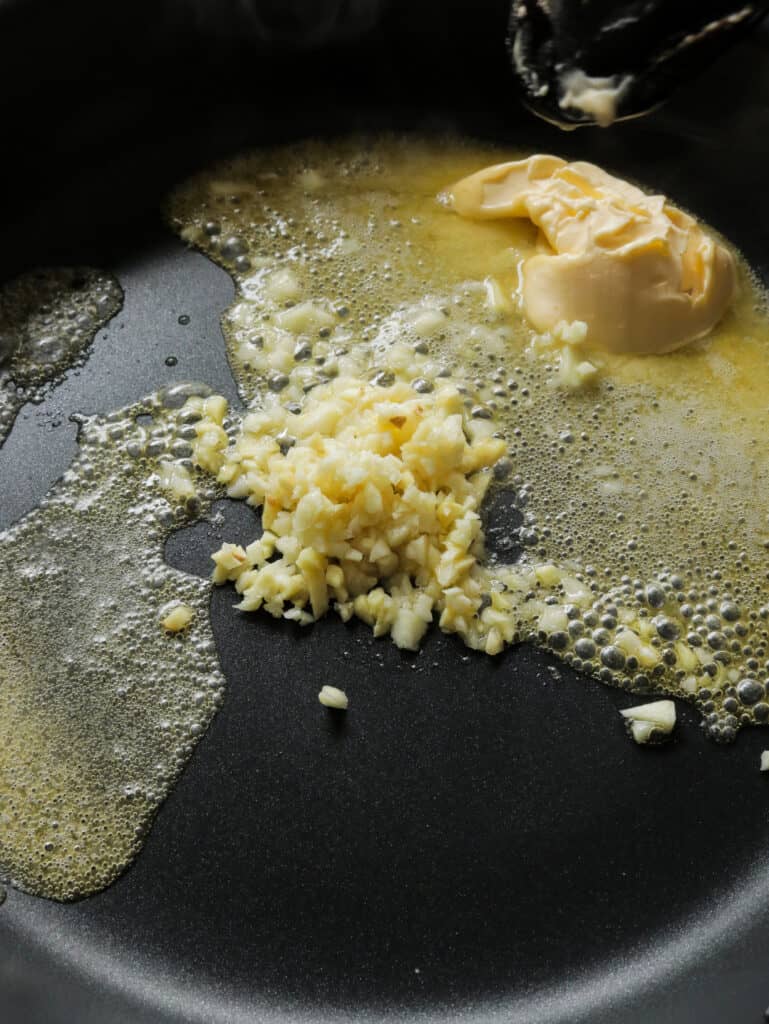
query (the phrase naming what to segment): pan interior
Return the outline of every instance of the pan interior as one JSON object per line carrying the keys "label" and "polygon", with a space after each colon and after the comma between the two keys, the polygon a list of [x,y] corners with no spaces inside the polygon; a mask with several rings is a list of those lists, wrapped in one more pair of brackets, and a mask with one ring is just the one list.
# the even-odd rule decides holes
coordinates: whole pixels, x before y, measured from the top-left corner
{"label": "pan interior", "polygon": [[[373,1019],[379,1016],[571,1021],[718,1020],[761,1011],[766,1000],[760,951],[768,940],[765,781],[755,769],[764,738],[752,730],[727,749],[710,746],[685,710],[680,743],[662,752],[630,748],[616,714],[623,695],[591,684],[538,652],[516,648],[493,664],[434,634],[418,662],[337,623],[306,632],[232,616],[232,593],[222,588],[212,598],[212,626],[229,686],[227,700],[157,822],[135,867],[102,895],[74,906],[58,906],[11,892],[0,913],[3,981],[13,1020],[104,1020]],[[0,457],[3,526],[30,509],[68,464],[75,446],[72,412],[107,412],[169,382],[200,377],[234,397],[216,319],[233,295],[227,276],[162,231],[146,184],[146,151],[112,167],[103,199],[121,187],[148,214],[131,226],[118,218],[63,247],[67,222],[89,175],[57,188],[55,221],[48,206],[17,216],[3,260],[3,273],[54,261],[63,248],[78,249],[77,260],[112,270],[125,290],[125,309],[100,337],[88,362],[39,407],[23,409]],[[761,272],[767,216],[758,160],[766,117],[759,98],[748,98],[735,117],[692,128],[685,103],[609,136],[562,137],[539,125],[525,125],[527,149],[560,149],[638,176],[653,152],[654,181],[734,239]],[[166,556],[178,568],[199,573],[219,539],[248,539],[254,524],[248,509],[226,505],[220,521],[177,537]],[[344,728],[318,714],[315,681],[355,690],[355,711]],[[455,116],[459,127],[523,144],[524,127],[511,128],[505,111]],[[365,119],[414,126],[414,114],[337,109],[330,129],[359,128]],[[162,190],[181,175],[183,128],[155,164]],[[733,190],[735,151],[744,170],[740,195]],[[275,125],[254,119],[249,131],[264,138]],[[235,123],[229,143],[239,149],[246,133]],[[309,125],[295,121],[291,134],[305,136]]]}

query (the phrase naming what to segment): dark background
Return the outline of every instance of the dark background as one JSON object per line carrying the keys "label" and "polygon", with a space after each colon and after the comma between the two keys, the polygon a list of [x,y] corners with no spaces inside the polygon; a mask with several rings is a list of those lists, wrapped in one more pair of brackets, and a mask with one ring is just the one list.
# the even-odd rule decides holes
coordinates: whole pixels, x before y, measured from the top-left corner
{"label": "dark background", "polygon": [[[232,592],[213,594],[212,616],[228,687],[225,705],[160,814],[136,865],[107,892],[66,907],[11,892],[0,910],[0,1023],[5,1024],[180,1024],[184,1022],[408,1020],[617,1024],[759,1023],[769,998],[769,794],[757,761],[769,735],[756,729],[722,749],[703,738],[693,714],[681,706],[677,741],[665,750],[638,750],[625,736],[617,710],[633,700],[565,670],[528,647],[489,660],[434,632],[416,658],[332,619],[309,631],[231,613]],[[76,446],[72,411],[106,412],[170,381],[200,378],[233,395],[217,321],[233,290],[226,275],[163,229],[158,210],[166,189],[213,158],[259,143],[356,130],[464,131],[521,147],[587,157],[667,192],[733,238],[767,280],[769,73],[764,36],[744,44],[647,120],[565,135],[524,113],[514,97],[504,48],[505,4],[383,5],[374,12],[362,5],[276,5],[269,21],[255,23],[238,3],[217,5],[215,16],[191,5],[61,5],[0,2],[0,123],[3,137],[0,279],[36,265],[85,261],[115,270],[126,291],[125,308],[98,338],[89,362],[38,407],[25,409],[0,456],[0,527],[25,513],[65,468]],[[250,537],[254,520],[244,506],[226,505],[224,527],[200,526],[169,542],[172,564],[201,573],[220,538]],[[344,687],[352,701],[346,720],[329,717],[315,699],[323,682]]]}

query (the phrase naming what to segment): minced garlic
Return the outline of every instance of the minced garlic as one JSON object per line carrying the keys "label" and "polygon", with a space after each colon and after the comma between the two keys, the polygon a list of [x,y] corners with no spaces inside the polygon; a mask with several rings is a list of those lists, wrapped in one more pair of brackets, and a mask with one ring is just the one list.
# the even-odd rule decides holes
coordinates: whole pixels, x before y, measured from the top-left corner
{"label": "minced garlic", "polygon": [[384,388],[346,377],[312,392],[298,416],[276,403],[245,417],[239,437],[232,447],[221,425],[225,408],[211,399],[189,400],[201,417],[196,426],[195,459],[204,468],[215,471],[231,497],[244,498],[262,509],[263,535],[245,548],[228,543],[215,553],[214,583],[233,581],[242,598],[240,609],[265,611],[306,624],[322,616],[331,606],[346,621],[354,614],[371,625],[376,636],[390,634],[397,646],[415,651],[435,614],[444,630],[457,633],[494,654],[504,646],[500,633],[477,622],[487,584],[482,567],[483,539],[479,510],[491,476],[486,472],[506,450],[503,440],[491,437],[467,440],[462,397],[449,385],[423,396],[402,382]]}
{"label": "minced garlic", "polygon": [[339,710],[347,710],[349,705],[349,700],[345,692],[335,687],[328,685],[324,685],[318,695],[318,699],[321,704],[328,708]]}
{"label": "minced garlic", "polygon": [[194,616],[194,610],[188,605],[180,603],[170,608],[170,610],[166,609],[164,616],[161,620],[162,627],[169,632],[178,632],[184,630],[191,622]]}
{"label": "minced garlic", "polygon": [[621,710],[620,714],[626,719],[632,738],[639,744],[658,742],[669,737],[676,723],[676,711],[674,702],[670,700],[661,700]]}
{"label": "minced garlic", "polygon": [[569,390],[576,391],[594,383],[599,373],[600,363],[595,354],[591,353],[592,361],[583,355],[583,347],[587,347],[588,333],[586,324],[581,321],[566,322],[562,320],[549,331],[533,336],[532,347],[535,352],[556,350],[558,357],[558,371],[556,379],[559,386]]}

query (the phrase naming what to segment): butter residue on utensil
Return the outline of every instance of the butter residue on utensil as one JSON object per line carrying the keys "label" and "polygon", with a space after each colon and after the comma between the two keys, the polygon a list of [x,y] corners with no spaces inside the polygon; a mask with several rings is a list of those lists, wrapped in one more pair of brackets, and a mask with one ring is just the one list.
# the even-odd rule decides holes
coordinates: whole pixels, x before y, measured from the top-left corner
{"label": "butter residue on utensil", "polygon": [[733,255],[691,217],[668,202],[663,195],[651,195],[587,162],[568,163],[555,155],[535,155],[526,159],[492,165],[456,182],[445,194],[446,202],[461,216],[476,219],[527,218],[539,228],[538,252],[521,263],[520,295],[523,311],[536,330],[549,331],[560,322],[582,321],[587,323],[591,348],[618,353],[666,353],[708,333],[723,315],[736,294],[736,267]]}
{"label": "butter residue on utensil", "polygon": [[591,76],[579,68],[573,68],[560,75],[561,95],[558,102],[562,110],[575,110],[595,120],[596,124],[602,127],[608,127],[618,119],[618,106],[632,82],[632,75]]}

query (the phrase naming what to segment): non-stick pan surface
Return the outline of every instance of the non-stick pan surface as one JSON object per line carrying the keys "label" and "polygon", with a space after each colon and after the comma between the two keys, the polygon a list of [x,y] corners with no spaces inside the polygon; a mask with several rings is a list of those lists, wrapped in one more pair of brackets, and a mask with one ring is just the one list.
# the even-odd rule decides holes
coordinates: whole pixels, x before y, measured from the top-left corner
{"label": "non-stick pan surface", "polygon": [[[56,905],[11,890],[0,912],[0,1021],[4,1024],[219,1024],[415,1020],[525,1024],[748,1024],[760,1021],[769,998],[769,788],[756,767],[769,732],[754,729],[723,749],[705,739],[692,712],[682,706],[679,739],[666,750],[640,750],[629,743],[616,712],[629,697],[581,677],[527,646],[487,660],[434,631],[417,659],[334,619],[305,630],[232,613],[233,593],[218,588],[210,610],[228,687],[225,704],[161,812],[135,865],[106,892],[74,905]],[[180,177],[217,155],[272,141],[353,130],[453,128],[523,147],[589,158],[667,192],[730,236],[766,279],[769,266],[769,70],[764,40],[747,43],[659,114],[623,127],[564,135],[518,112],[506,89],[504,57],[469,40],[467,60],[415,46],[393,51],[391,39],[345,55],[292,58],[290,75],[276,63],[241,65],[229,74],[176,59],[161,73],[124,60],[115,76],[75,66],[66,86],[23,81],[7,106],[0,277],[34,266],[85,261],[115,270],[125,290],[125,308],[97,338],[89,362],[39,406],[25,409],[0,456],[0,527],[32,507],[67,465],[76,447],[72,412],[106,412],[173,380],[203,379],[234,397],[217,320],[233,291],[227,275],[164,230],[158,211],[162,194]],[[248,537],[255,524],[246,507],[226,503],[224,526],[202,524],[170,539],[168,559],[189,572],[208,573],[207,556],[221,537]],[[353,705],[343,723],[328,717],[315,698],[321,683],[343,686]]]}

